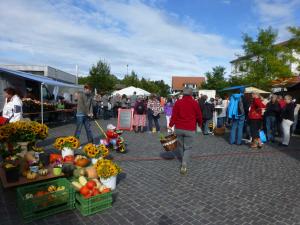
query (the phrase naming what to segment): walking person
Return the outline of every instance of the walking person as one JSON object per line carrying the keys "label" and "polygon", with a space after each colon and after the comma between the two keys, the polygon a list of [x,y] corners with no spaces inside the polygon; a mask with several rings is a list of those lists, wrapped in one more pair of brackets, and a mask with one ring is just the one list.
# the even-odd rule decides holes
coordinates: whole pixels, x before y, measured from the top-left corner
{"label": "walking person", "polygon": [[290,140],[290,136],[291,126],[293,125],[294,119],[294,115],[295,105],[292,101],[292,97],[290,95],[286,95],[284,98],[286,104],[285,105],[281,113],[282,121],[281,125],[283,134],[282,141],[280,144],[280,146],[288,147]]}
{"label": "walking person", "polygon": [[131,97],[130,95],[130,107],[133,108],[134,108],[137,100],[137,96],[135,91]]}
{"label": "walking person", "polygon": [[190,160],[193,141],[195,137],[196,131],[196,125],[202,126],[202,114],[198,104],[192,97],[192,88],[185,88],[183,91],[183,98],[177,101],[174,106],[172,116],[168,127],[175,127],[175,131],[179,144],[178,149],[180,152],[182,159],[180,171],[181,174],[184,175],[187,173],[188,164]]}
{"label": "walking person", "polygon": [[142,97],[140,95],[137,99],[134,109],[134,119],[133,124],[136,133],[139,132],[139,128],[142,134],[146,125],[146,106],[144,101]]}
{"label": "walking person", "polygon": [[123,109],[127,109],[128,107],[127,100],[127,96],[124,94],[123,93],[121,100],[121,108]]}
{"label": "walking person", "polygon": [[[170,97],[167,101],[167,102],[164,107],[164,111],[166,118],[167,124],[167,128],[169,125],[172,114],[173,108],[173,103],[171,98]],[[172,129],[168,129],[168,132],[172,132],[170,131],[174,132],[174,127],[170,128]]]}
{"label": "walking person", "polygon": [[262,127],[262,123],[263,119],[262,111],[265,106],[262,101],[259,94],[257,92],[253,92],[252,95],[252,102],[250,108],[248,117],[249,117],[250,128],[252,140],[250,147],[253,148],[262,148],[263,144],[260,138],[259,132]]}
{"label": "walking person", "polygon": [[[159,122],[160,114],[162,110],[161,105],[160,107],[160,102],[155,94],[151,94],[147,104],[148,115],[149,131],[150,132],[154,133],[156,132],[160,132],[160,126]],[[153,121],[155,125],[155,129],[154,129],[153,125]]]}
{"label": "walking person", "polygon": [[228,118],[231,119],[231,124],[232,124],[231,128],[230,137],[230,144],[234,144],[241,145],[242,143],[243,132],[245,119],[245,115],[247,107],[247,103],[244,97],[244,88],[240,88],[240,93],[236,93],[231,95],[228,107]]}
{"label": "walking person", "polygon": [[89,143],[93,143],[93,135],[91,129],[90,118],[93,117],[93,104],[92,87],[88,85],[84,85],[84,90],[83,92],[79,92],[76,94],[77,104],[77,110],[76,117],[77,121],[76,124],[75,137],[80,138],[81,130],[84,125],[85,129]]}
{"label": "walking person", "polygon": [[202,109],[203,123],[203,133],[204,135],[208,135],[210,133],[209,126],[213,121],[214,109],[214,100],[212,97],[210,100],[205,102]]}
{"label": "walking person", "polygon": [[269,142],[273,142],[275,141],[275,137],[277,124],[277,117],[279,116],[280,112],[280,106],[277,100],[277,96],[276,95],[272,95],[270,102],[267,103],[266,108],[265,114],[266,122],[267,138]]}
{"label": "walking person", "polygon": [[104,93],[104,95],[102,97],[103,115],[103,118],[104,120],[108,120],[109,118],[109,97],[107,93]]}

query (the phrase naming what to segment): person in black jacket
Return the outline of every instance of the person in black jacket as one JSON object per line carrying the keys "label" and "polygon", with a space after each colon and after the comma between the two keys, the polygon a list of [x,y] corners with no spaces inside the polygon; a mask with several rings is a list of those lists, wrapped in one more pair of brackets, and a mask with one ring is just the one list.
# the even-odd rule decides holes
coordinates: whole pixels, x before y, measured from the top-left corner
{"label": "person in black jacket", "polygon": [[294,113],[295,105],[292,101],[292,97],[290,95],[286,95],[284,99],[286,103],[285,107],[283,108],[281,113],[282,121],[281,125],[283,134],[282,142],[279,144],[282,146],[288,147],[290,139],[290,130],[292,125],[294,121]]}
{"label": "person in black jacket", "polygon": [[209,124],[212,122],[214,109],[214,100],[212,97],[210,100],[205,102],[203,106],[202,112],[203,120],[203,133],[204,135],[208,135],[209,133]]}
{"label": "person in black jacket", "polygon": [[276,95],[272,95],[270,102],[267,103],[265,114],[266,122],[267,137],[269,142],[274,142],[275,135],[276,131],[277,117],[279,116],[280,112],[280,106],[277,100],[277,96]]}

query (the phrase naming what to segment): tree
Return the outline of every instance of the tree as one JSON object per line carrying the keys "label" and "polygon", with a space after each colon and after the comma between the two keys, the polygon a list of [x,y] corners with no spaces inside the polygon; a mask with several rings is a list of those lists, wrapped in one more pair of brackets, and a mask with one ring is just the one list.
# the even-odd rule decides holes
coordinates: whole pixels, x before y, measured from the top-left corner
{"label": "tree", "polygon": [[137,74],[133,71],[132,71],[130,75],[125,75],[125,76],[122,81],[122,85],[123,84],[127,87],[132,86],[136,87],[140,87],[140,82]]}
{"label": "tree", "polygon": [[225,77],[225,68],[221,66],[217,66],[212,69],[212,72],[206,72],[205,74],[206,78],[207,78],[205,83],[201,85],[201,88],[206,89],[212,89],[219,90],[224,88],[228,85],[227,84]]}
{"label": "tree", "polygon": [[286,45],[282,44],[275,44],[278,35],[276,31],[270,27],[266,29],[260,29],[258,34],[256,40],[255,40],[246,33],[243,37],[244,44],[243,45],[244,54],[246,55],[243,60],[237,63],[243,66],[246,73],[244,77],[244,83],[250,84],[263,89],[269,89],[271,85],[271,81],[279,78],[288,77],[292,75],[291,70],[289,64],[295,61],[295,59],[290,48]]}
{"label": "tree", "polygon": [[115,76],[111,75],[110,70],[110,66],[106,63],[103,61],[99,60],[97,64],[92,66],[89,73],[90,73],[89,80],[88,78],[89,83],[92,87],[97,89],[97,91],[102,92],[108,92],[112,91],[116,82]]}
{"label": "tree", "polygon": [[88,84],[91,82],[89,81],[90,77],[88,76],[84,77],[78,77],[78,84],[85,85],[83,84]]}

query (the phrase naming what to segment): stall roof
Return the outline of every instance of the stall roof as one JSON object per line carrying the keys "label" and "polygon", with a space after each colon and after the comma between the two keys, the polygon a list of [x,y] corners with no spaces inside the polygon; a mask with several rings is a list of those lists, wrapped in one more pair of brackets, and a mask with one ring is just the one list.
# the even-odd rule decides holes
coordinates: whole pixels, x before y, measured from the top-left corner
{"label": "stall roof", "polygon": [[240,85],[242,86],[236,86],[225,88],[219,91],[227,91],[241,89],[248,87],[246,86]]}
{"label": "stall roof", "polygon": [[40,83],[56,86],[61,86],[75,88],[81,88],[77,85],[75,85],[62,82],[54,80],[50,78],[25,72],[13,70],[2,68],[0,68],[0,73],[3,73],[8,74],[14,76],[21,77],[27,79],[36,81]]}

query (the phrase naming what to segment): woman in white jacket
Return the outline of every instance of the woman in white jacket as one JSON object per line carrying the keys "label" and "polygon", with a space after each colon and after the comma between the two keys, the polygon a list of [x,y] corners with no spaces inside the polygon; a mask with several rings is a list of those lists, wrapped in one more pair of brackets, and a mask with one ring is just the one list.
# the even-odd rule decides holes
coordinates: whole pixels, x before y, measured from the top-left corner
{"label": "woman in white jacket", "polygon": [[7,119],[9,119],[9,122],[14,122],[18,121],[22,119],[22,101],[18,95],[16,94],[16,90],[12,88],[8,87],[9,88],[4,89],[5,97],[5,104],[3,108],[2,116]]}

